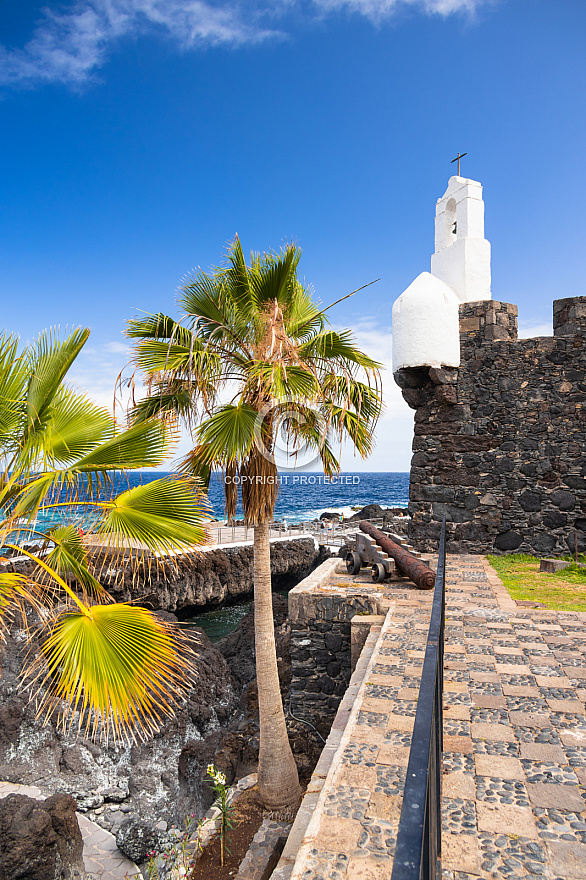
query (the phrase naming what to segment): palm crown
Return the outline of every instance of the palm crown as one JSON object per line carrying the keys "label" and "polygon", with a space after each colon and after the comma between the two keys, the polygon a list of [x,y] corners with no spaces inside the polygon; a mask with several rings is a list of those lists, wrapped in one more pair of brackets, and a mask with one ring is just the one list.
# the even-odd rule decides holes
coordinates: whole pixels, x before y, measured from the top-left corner
{"label": "palm crown", "polygon": [[[99,564],[120,554],[128,565],[128,548],[159,559],[172,552],[186,552],[206,540],[204,521],[208,511],[199,487],[192,481],[167,477],[116,493],[120,475],[133,468],[160,465],[171,450],[173,427],[154,418],[121,431],[112,415],[65,384],[66,374],[89,336],[89,330],[75,330],[62,342],[50,331],[19,353],[18,339],[9,335],[0,336],[0,551],[10,549],[30,559],[26,575],[0,567],[0,636],[12,610],[33,605],[41,619],[39,649],[28,670],[30,684],[37,697],[39,712],[48,717],[56,710],[64,726],[76,716],[80,727],[128,739],[145,736],[157,728],[163,715],[171,713],[187,682],[189,656],[174,630],[144,609],[114,602],[99,582]],[[37,541],[38,552],[22,549],[24,541]],[[80,524],[86,528],[89,516],[91,535],[84,534]],[[51,525],[48,514],[52,511],[60,514]]]}
{"label": "palm crown", "polygon": [[354,346],[350,332],[336,332],[328,326],[325,315],[296,276],[301,251],[291,244],[280,254],[253,254],[247,266],[238,237],[228,251],[227,265],[210,275],[200,272],[185,280],[179,302],[185,314],[181,323],[161,314],[129,322],[128,335],[137,339],[135,363],[148,376],[150,395],[138,404],[133,415],[136,423],[153,415],[182,417],[191,425],[197,445],[183,462],[182,471],[209,480],[210,472],[223,469],[230,478],[225,483],[228,518],[232,518],[236,509],[238,484],[242,486],[243,514],[250,525],[272,518],[278,487],[276,445],[279,435],[285,436],[294,449],[289,466],[294,466],[301,447],[312,449],[328,476],[340,469],[334,449],[335,438],[350,440],[363,458],[373,449],[373,430],[381,410],[378,364]]}

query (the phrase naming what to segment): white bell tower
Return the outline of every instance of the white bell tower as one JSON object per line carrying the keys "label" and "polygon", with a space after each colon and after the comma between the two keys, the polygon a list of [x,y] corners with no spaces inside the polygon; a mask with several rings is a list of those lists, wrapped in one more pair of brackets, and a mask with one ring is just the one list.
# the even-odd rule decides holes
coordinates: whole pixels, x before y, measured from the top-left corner
{"label": "white bell tower", "polygon": [[455,292],[460,302],[467,302],[491,299],[490,243],[484,238],[484,203],[482,197],[482,186],[479,182],[458,176],[451,176],[445,194],[437,201],[435,224],[435,252],[431,259],[431,274],[449,285]]}

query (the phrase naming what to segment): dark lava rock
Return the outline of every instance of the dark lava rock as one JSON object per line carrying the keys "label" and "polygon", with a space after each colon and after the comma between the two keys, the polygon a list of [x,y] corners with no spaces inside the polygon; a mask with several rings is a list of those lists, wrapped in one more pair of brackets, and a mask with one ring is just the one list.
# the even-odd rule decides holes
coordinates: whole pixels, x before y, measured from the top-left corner
{"label": "dark lava rock", "polygon": [[[254,603],[252,603],[250,610],[242,619],[237,627],[225,637],[215,644],[215,648],[222,654],[228,665],[240,692],[256,677],[254,637]],[[287,621],[288,611],[288,599],[278,594],[273,593],[273,618],[274,622],[277,654],[278,659],[284,654],[289,663],[289,647],[288,628],[284,629]]]}
{"label": "dark lava rock", "polygon": [[571,492],[563,490],[557,490],[551,494],[549,499],[552,504],[560,508],[560,510],[565,511],[573,510],[576,502],[575,496]]}
{"label": "dark lava rock", "polygon": [[580,554],[586,552],[586,537],[582,531],[575,530],[570,533],[566,540],[567,547],[572,554],[574,554],[575,550]]}
{"label": "dark lava rock", "polygon": [[0,880],[56,880],[83,876],[82,837],[75,813],[77,803],[67,794],[56,794],[44,801],[39,801],[20,794],[12,794],[0,800]]}
{"label": "dark lava rock", "polygon": [[359,522],[360,520],[379,519],[387,520],[391,519],[395,516],[408,513],[407,508],[383,508],[377,504],[371,504],[364,507],[352,516],[348,518],[347,522]]}
{"label": "dark lava rock", "polygon": [[541,510],[541,496],[536,492],[528,490],[522,493],[519,497],[519,502],[522,508],[527,512],[533,512]]}
{"label": "dark lava rock", "polygon": [[566,525],[567,519],[566,515],[556,510],[546,512],[543,517],[543,523],[546,528],[551,529],[561,528]]}
{"label": "dark lava rock", "polygon": [[223,656],[211,643],[203,631],[194,627],[190,631],[197,657],[196,668],[186,699],[174,716],[164,721],[158,734],[147,741],[129,746],[99,745],[72,733],[61,733],[51,721],[45,725],[35,717],[34,705],[26,703],[20,690],[19,676],[24,664],[26,645],[22,632],[15,628],[7,636],[6,643],[0,647],[0,778],[12,782],[39,786],[44,793],[67,792],[76,798],[79,810],[109,828],[104,816],[95,817],[92,811],[107,801],[123,802],[146,821],[180,823],[187,813],[201,810],[201,788],[181,788],[178,770],[179,757],[185,744],[229,724],[239,709],[240,691]]}
{"label": "dark lava rock", "polygon": [[[141,604],[148,604],[155,609],[164,609],[177,615],[181,618],[190,617],[199,609],[232,602],[253,594],[253,550],[252,545],[228,547],[195,554],[190,557],[177,557],[173,568],[161,573],[155,570],[134,576],[129,570],[120,570],[104,580],[104,585],[115,597],[117,601],[139,600]],[[312,538],[271,543],[271,563],[272,585],[274,590],[290,588],[309,574],[322,560]]]}
{"label": "dark lava rock", "polygon": [[495,547],[500,550],[514,550],[518,548],[523,541],[523,537],[519,534],[513,531],[507,531],[496,536],[495,541]]}
{"label": "dark lava rock", "polygon": [[[234,719],[227,730],[219,730],[210,734],[202,741],[190,741],[183,747],[179,760],[179,772],[182,789],[190,790],[204,779],[207,765],[211,762],[222,771],[230,784],[257,769],[259,744],[258,700],[257,695],[254,644],[254,604],[251,609],[232,633],[216,643],[230,667],[235,689],[240,695],[240,715]],[[273,593],[273,610],[278,671],[291,746],[301,777],[308,780],[324,745],[307,726],[294,720],[287,713],[291,678],[290,629],[287,617],[288,603],[285,597]],[[202,809],[206,809],[214,798],[204,784],[202,794]]]}
{"label": "dark lava rock", "polygon": [[554,548],[556,544],[556,540],[554,536],[546,533],[537,535],[532,544],[533,549],[539,554],[550,553]]}
{"label": "dark lava rock", "polygon": [[170,845],[170,839],[168,834],[156,828],[151,824],[142,820],[134,818],[126,818],[121,824],[116,834],[116,843],[120,851],[135,863],[142,863],[148,861],[149,853],[153,851],[158,854],[164,851]]}

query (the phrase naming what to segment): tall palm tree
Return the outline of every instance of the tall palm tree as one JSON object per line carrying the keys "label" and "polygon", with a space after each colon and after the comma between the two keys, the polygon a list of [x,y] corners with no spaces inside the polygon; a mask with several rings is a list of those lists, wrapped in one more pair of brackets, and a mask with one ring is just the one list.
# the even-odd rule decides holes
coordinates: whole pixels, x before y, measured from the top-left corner
{"label": "tall palm tree", "polygon": [[269,529],[278,492],[277,444],[284,440],[292,446],[293,464],[310,449],[328,476],[340,469],[332,444],[335,438],[349,438],[364,458],[373,445],[373,429],[381,409],[377,363],[356,348],[350,333],[330,330],[323,313],[296,276],[301,251],[291,244],[279,253],[252,254],[248,266],[237,237],[228,250],[226,266],[207,274],[200,271],[185,280],[179,300],[183,313],[180,323],[161,313],[128,323],[128,335],[136,339],[135,363],[146,374],[150,395],[137,404],[134,414],[135,424],[156,414],[164,419],[181,415],[189,423],[196,444],[179,469],[208,482],[212,471],[224,472],[227,517],[234,519],[240,487],[245,522],[254,527],[255,644],[260,724],[259,789],[265,806],[276,811],[297,804],[300,792],[296,767],[288,739],[278,680],[272,610]]}
{"label": "tall palm tree", "polygon": [[[29,684],[45,721],[56,713],[62,728],[76,722],[79,729],[128,741],[145,738],[157,729],[164,716],[172,713],[185,685],[191,660],[179,632],[145,609],[113,601],[98,581],[100,564],[121,554],[127,565],[129,549],[159,565],[170,552],[187,552],[207,538],[203,522],[208,510],[199,488],[191,478],[163,478],[116,493],[123,474],[134,468],[160,465],[172,449],[173,427],[153,418],[121,431],[112,415],[72,389],[64,379],[90,334],[79,328],[62,341],[50,331],[20,352],[17,337],[0,334],[0,562],[9,550],[29,558],[28,574],[19,573],[6,563],[0,570],[0,638],[14,611],[33,607],[41,623],[31,633],[39,648],[28,669]],[[86,530],[89,516],[91,535],[83,534],[82,523]]]}

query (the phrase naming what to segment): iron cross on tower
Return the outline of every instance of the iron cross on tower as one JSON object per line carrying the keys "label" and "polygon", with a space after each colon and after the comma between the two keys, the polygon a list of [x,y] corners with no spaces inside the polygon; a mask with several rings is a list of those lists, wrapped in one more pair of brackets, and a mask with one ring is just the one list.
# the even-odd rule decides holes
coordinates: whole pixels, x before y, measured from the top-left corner
{"label": "iron cross on tower", "polygon": [[451,165],[452,163],[457,161],[458,165],[457,166],[457,176],[460,176],[460,162],[461,158],[462,158],[468,154],[466,152],[462,154],[461,155],[458,151],[458,155],[452,160],[451,161]]}

